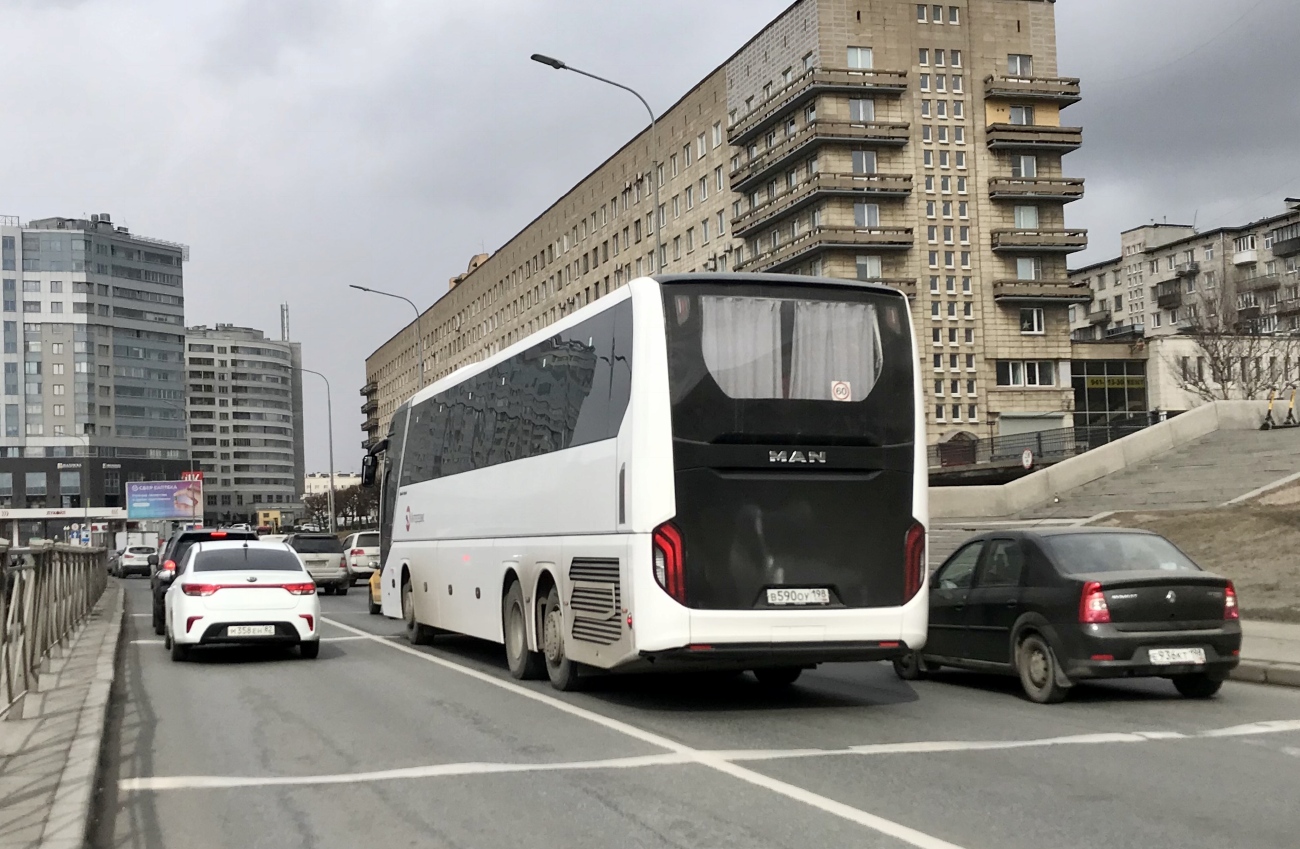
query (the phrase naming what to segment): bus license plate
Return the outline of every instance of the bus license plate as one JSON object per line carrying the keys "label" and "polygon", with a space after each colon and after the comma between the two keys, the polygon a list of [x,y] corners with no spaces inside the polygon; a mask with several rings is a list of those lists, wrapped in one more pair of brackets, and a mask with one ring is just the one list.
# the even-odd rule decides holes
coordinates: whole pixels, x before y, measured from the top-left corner
{"label": "bus license plate", "polygon": [[275,636],[275,625],[232,625],[227,627],[227,637],[250,637]]}
{"label": "bus license plate", "polygon": [[1178,649],[1153,649],[1149,651],[1149,659],[1151,664],[1156,665],[1187,664],[1205,664],[1205,650],[1201,648],[1180,648]]}
{"label": "bus license plate", "polygon": [[783,588],[766,590],[768,605],[828,605],[830,601],[829,590],[825,588],[791,589]]}

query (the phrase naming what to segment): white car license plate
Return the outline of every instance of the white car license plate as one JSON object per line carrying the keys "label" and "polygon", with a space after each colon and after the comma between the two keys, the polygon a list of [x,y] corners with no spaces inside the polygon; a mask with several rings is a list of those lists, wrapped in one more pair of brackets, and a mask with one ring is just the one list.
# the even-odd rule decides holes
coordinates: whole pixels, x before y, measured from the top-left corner
{"label": "white car license plate", "polygon": [[770,589],[766,591],[768,605],[828,605],[830,601],[829,590],[824,588],[784,589]]}
{"label": "white car license plate", "polygon": [[1150,663],[1154,665],[1189,664],[1205,664],[1205,650],[1201,648],[1180,648],[1178,649],[1155,649],[1149,650]]}
{"label": "white car license plate", "polygon": [[275,636],[275,625],[230,625],[227,629],[227,636],[232,637],[250,637]]}

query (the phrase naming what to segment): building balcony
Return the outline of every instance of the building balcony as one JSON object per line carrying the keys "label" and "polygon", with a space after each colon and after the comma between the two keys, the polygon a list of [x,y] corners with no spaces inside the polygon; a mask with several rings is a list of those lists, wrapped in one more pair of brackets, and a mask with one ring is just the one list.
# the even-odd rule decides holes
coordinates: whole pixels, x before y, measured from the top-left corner
{"label": "building balcony", "polygon": [[374,416],[369,416],[362,425],[361,429],[369,433],[377,432],[379,427],[379,422],[378,418]]}
{"label": "building balcony", "polygon": [[859,147],[903,147],[910,140],[910,124],[882,122],[854,122],[817,119],[801,128],[795,133],[782,139],[778,144],[765,150],[733,171],[729,177],[733,191],[744,192],[759,184],[772,172],[783,168],[793,161],[807,156],[827,143],[850,144]]}
{"label": "building balcony", "polygon": [[1249,249],[1251,250],[1238,251],[1233,254],[1233,262],[1235,266],[1256,264],[1258,260],[1258,253],[1257,249]]}
{"label": "building balcony", "polygon": [[886,251],[907,250],[913,247],[914,239],[913,229],[909,227],[847,227],[819,226],[811,229],[774,250],[765,251],[736,264],[736,271],[779,271],[825,251],[833,249]]}
{"label": "building balcony", "polygon": [[1082,128],[1036,125],[991,124],[986,127],[987,145],[992,150],[1028,150],[1069,152],[1078,149],[1082,144]]}
{"label": "building balcony", "polygon": [[1285,258],[1300,254],[1300,237],[1278,241],[1273,244],[1272,250],[1275,257]]}
{"label": "building balcony", "polygon": [[1157,306],[1162,309],[1178,309],[1183,302],[1180,282],[1175,280],[1157,285],[1156,290],[1156,296]]}
{"label": "building balcony", "polygon": [[1276,314],[1280,316],[1287,316],[1300,315],[1300,297],[1281,300],[1277,303]]}
{"label": "building balcony", "polygon": [[1176,276],[1181,277],[1195,277],[1200,271],[1200,263],[1194,261],[1177,264],[1175,271]]}
{"label": "building balcony", "polygon": [[797,108],[820,94],[839,93],[870,95],[900,95],[907,90],[907,71],[840,69],[811,69],[776,92],[747,115],[740,118],[728,131],[729,142],[734,145],[743,145],[780,120],[787,112]]}
{"label": "building balcony", "polygon": [[1237,311],[1239,320],[1246,321],[1259,318],[1263,313],[1263,309],[1261,304],[1256,303],[1243,306],[1239,306]]}
{"label": "building balcony", "polygon": [[1144,337],[1145,331],[1144,325],[1140,324],[1129,324],[1107,329],[1105,332],[1105,337],[1106,341],[1121,341],[1133,339],[1140,339]]}
{"label": "building balcony", "polygon": [[989,194],[993,200],[1017,200],[1070,202],[1082,198],[1084,193],[1084,180],[1069,178],[1008,178],[994,177],[989,180]]}
{"label": "building balcony", "polygon": [[1024,280],[1012,279],[994,280],[993,285],[995,302],[1008,304],[1029,303],[1040,305],[1066,305],[1074,303],[1090,303],[1094,296],[1089,287],[1062,278],[1058,279]]}
{"label": "building balcony", "polygon": [[1238,292],[1246,292],[1269,291],[1278,289],[1281,285],[1281,280],[1280,276],[1274,275],[1260,275],[1242,279],[1237,281],[1236,288]]}
{"label": "building balcony", "polygon": [[1091,325],[1104,325],[1110,322],[1113,313],[1108,309],[1102,309],[1089,312],[1086,317],[1087,322]]}
{"label": "building balcony", "polygon": [[1036,253],[1073,253],[1087,248],[1087,230],[1061,229],[1004,229],[992,231],[992,249],[997,252]]}
{"label": "building balcony", "polygon": [[732,236],[741,237],[776,218],[796,212],[825,197],[878,198],[905,197],[912,192],[912,175],[819,173],[797,185],[793,190],[763,204],[732,220]]}
{"label": "building balcony", "polygon": [[1081,100],[1080,80],[1075,78],[1015,77],[991,75],[984,79],[984,93],[986,99],[1013,99],[1019,101],[1038,101],[1055,103],[1066,106]]}
{"label": "building balcony", "polygon": [[366,384],[361,388],[360,393],[363,396],[369,396],[375,394],[378,388],[377,383],[373,381]]}
{"label": "building balcony", "polygon": [[367,415],[376,412],[378,407],[377,400],[371,399],[364,403],[361,407],[361,413]]}

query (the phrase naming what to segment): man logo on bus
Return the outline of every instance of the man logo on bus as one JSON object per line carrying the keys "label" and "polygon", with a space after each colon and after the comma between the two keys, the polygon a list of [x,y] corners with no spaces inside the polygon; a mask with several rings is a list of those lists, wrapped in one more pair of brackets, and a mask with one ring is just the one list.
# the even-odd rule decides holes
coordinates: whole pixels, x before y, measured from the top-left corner
{"label": "man logo on bus", "polygon": [[849,382],[845,381],[832,381],[831,388],[831,394],[832,400],[846,402],[851,400],[851,386]]}
{"label": "man logo on bus", "polygon": [[825,451],[795,451],[791,452],[783,451],[769,451],[769,463],[816,463],[823,464],[827,463]]}
{"label": "man logo on bus", "polygon": [[405,521],[406,531],[410,533],[411,527],[411,513],[410,506],[408,505],[405,512]]}

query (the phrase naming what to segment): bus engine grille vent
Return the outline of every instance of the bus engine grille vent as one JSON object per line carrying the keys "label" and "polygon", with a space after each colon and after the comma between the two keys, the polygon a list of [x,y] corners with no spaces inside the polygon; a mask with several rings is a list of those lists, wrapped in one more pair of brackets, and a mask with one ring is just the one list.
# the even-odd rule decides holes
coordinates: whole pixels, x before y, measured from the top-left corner
{"label": "bus engine grille vent", "polygon": [[619,640],[622,633],[620,567],[619,560],[575,559],[570,566],[571,595],[570,605],[574,613],[573,634],[575,639],[602,645],[611,645]]}

